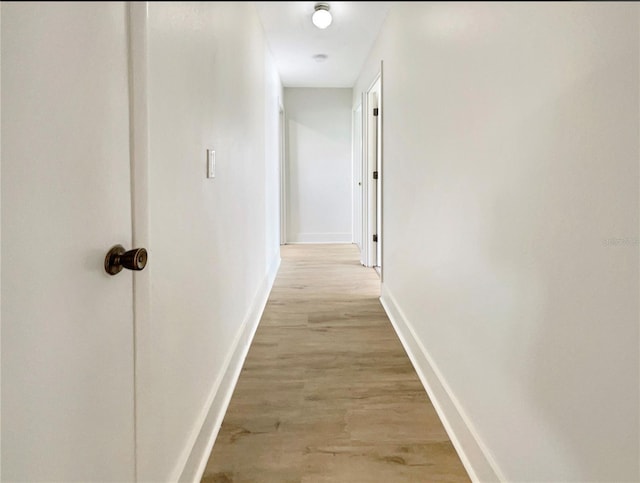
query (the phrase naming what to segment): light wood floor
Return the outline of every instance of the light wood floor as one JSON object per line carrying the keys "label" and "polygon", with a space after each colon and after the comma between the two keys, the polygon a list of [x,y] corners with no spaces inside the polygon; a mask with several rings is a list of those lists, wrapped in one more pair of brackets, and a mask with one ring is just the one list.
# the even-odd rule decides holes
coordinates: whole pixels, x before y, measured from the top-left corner
{"label": "light wood floor", "polygon": [[282,265],[203,476],[203,482],[465,482],[469,479],[379,301],[379,280],[375,271],[360,266],[357,249],[352,245],[290,245],[282,247]]}

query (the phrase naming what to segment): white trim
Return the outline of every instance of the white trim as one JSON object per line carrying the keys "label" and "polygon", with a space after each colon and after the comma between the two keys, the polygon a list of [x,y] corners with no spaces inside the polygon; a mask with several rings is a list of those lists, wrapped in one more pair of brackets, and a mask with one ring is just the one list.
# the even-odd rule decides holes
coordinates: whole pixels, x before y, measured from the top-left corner
{"label": "white trim", "polygon": [[352,236],[352,243],[357,245],[355,235],[356,231],[355,229],[356,225],[355,208],[355,199],[354,199],[356,190],[354,186],[356,169],[355,171],[354,165],[356,157],[355,152],[356,132],[355,128],[356,126],[355,122],[356,112],[353,108],[351,111],[351,167],[350,187],[351,195],[351,214]]}
{"label": "white trim", "polygon": [[485,447],[459,402],[454,395],[447,382],[416,334],[412,324],[405,316],[386,286],[382,283],[382,293],[380,300],[428,395],[472,481],[485,483],[506,481],[487,448]]}
{"label": "white trim", "polygon": [[[149,242],[149,119],[148,96],[148,2],[128,2],[128,39],[130,126],[131,186],[132,223],[132,234],[131,247],[146,247],[153,261],[152,247]],[[133,403],[134,407],[134,461],[136,481],[140,481],[145,471],[141,448],[144,447],[144,438],[151,438],[150,428],[145,428],[142,412],[152,399],[152,395],[145,386],[144,382],[149,380],[152,367],[151,357],[150,336],[153,332],[151,321],[150,267],[138,273],[133,278],[134,385]]]}
{"label": "white trim", "polygon": [[245,360],[266,304],[280,265],[281,260],[279,254],[274,259],[269,270],[256,295],[253,303],[233,343],[223,366],[224,369],[212,389],[205,406],[195,426],[189,439],[191,443],[186,446],[169,481],[192,482],[200,482],[208,460],[232,396]]}
{"label": "white trim", "polygon": [[379,274],[382,282],[384,282],[384,267],[383,263],[384,237],[383,215],[384,199],[384,180],[385,176],[384,163],[384,104],[384,98],[383,94],[384,86],[384,75],[383,71],[384,65],[384,61],[380,60],[380,78],[378,108],[379,106],[378,129],[378,144],[377,148],[378,152],[378,165],[379,177],[376,191],[378,199],[376,208],[378,217],[377,224],[378,241],[377,246],[376,264],[379,268]]}
{"label": "white trim", "polygon": [[363,266],[368,266],[369,253],[368,232],[369,234],[368,223],[368,214],[366,206],[368,196],[369,186],[367,172],[367,128],[366,113],[368,109],[368,97],[366,92],[361,92],[361,104],[362,108],[361,113],[361,176],[362,180],[361,201],[361,257],[360,261]]}
{"label": "white trim", "polygon": [[291,240],[287,240],[287,244],[316,243],[343,243],[352,244],[352,235],[349,231],[344,233],[298,233],[290,236]]}
{"label": "white trim", "polygon": [[337,241],[335,242],[287,242],[287,245],[329,245],[333,244],[338,245],[356,245],[350,241]]}

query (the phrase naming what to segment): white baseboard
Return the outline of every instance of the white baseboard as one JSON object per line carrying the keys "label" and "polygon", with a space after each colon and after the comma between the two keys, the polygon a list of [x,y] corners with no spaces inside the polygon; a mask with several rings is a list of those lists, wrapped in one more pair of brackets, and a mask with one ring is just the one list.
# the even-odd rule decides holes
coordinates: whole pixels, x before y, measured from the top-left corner
{"label": "white baseboard", "polygon": [[269,270],[258,291],[251,307],[238,333],[226,360],[222,376],[213,387],[208,406],[193,445],[188,453],[188,457],[178,477],[170,481],[176,481],[193,483],[200,482],[212,449],[226,412],[253,338],[265,307],[279,268],[281,259],[279,253],[274,259]]}
{"label": "white baseboard", "polygon": [[411,323],[405,316],[387,287],[383,284],[380,300],[419,377],[451,440],[460,458],[472,481],[484,483],[506,481],[484,445],[480,440],[450,388],[420,340],[418,339]]}
{"label": "white baseboard", "polygon": [[287,244],[323,243],[341,243],[352,244],[352,234],[350,233],[298,233],[287,237]]}

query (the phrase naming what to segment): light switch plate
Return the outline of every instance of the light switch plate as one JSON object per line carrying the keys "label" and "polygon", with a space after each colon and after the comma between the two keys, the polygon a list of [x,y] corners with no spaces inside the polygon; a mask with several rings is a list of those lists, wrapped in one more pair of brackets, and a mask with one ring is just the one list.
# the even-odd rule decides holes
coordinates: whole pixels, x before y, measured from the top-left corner
{"label": "light switch plate", "polygon": [[215,150],[211,149],[207,149],[207,178],[215,178]]}

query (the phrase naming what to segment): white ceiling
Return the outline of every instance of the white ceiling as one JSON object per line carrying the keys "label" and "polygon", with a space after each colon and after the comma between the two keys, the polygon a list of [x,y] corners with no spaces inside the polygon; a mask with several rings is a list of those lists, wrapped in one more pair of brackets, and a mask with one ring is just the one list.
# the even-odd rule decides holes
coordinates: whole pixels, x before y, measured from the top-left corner
{"label": "white ceiling", "polygon": [[[285,87],[353,87],[363,64],[373,45],[392,2],[320,2],[329,4],[333,19],[332,24],[325,30],[318,29],[310,21],[316,2],[298,1],[289,2],[254,2],[260,18],[282,82]],[[329,57],[323,62],[315,61],[313,55],[324,54]]]}

